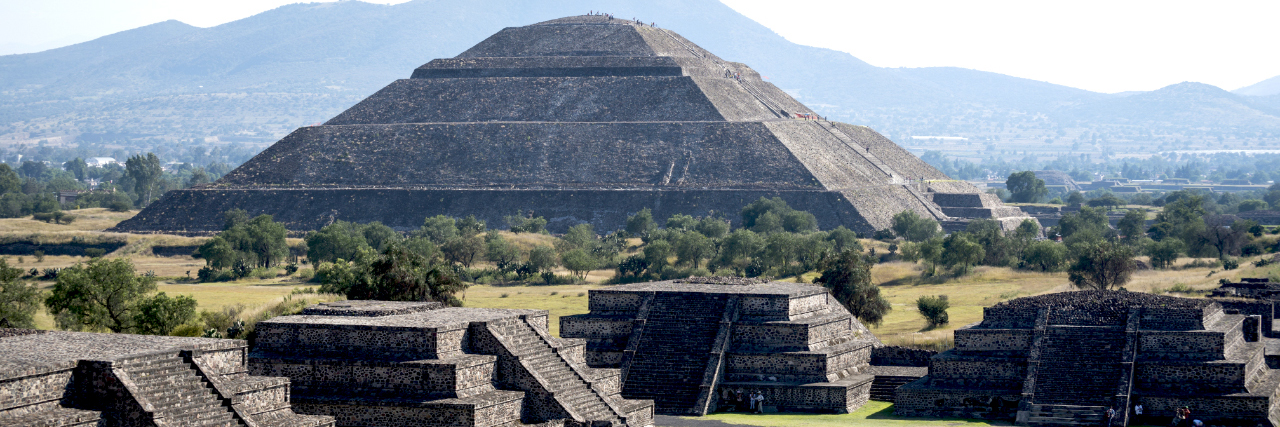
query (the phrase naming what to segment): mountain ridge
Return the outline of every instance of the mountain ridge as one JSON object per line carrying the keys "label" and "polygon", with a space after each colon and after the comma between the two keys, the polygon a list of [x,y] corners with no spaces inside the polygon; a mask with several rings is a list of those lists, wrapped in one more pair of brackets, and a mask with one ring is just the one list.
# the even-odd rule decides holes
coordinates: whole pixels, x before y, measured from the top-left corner
{"label": "mountain ridge", "polygon": [[[1028,122],[1026,117],[1050,116],[1059,122],[1026,124],[1051,129],[1067,126],[1128,126],[1137,121],[1172,129],[1221,128],[1226,132],[1245,125],[1268,132],[1280,131],[1274,101],[1265,98],[1173,92],[1126,102],[1120,100],[1160,91],[1115,96],[996,73],[952,67],[878,68],[847,53],[794,43],[716,1],[637,0],[533,2],[501,0],[484,5],[417,0],[395,5],[348,2],[289,5],[207,29],[170,20],[45,52],[0,56],[0,136],[11,123],[56,122],[68,133],[117,130],[123,133],[193,137],[248,132],[281,134],[296,126],[323,121],[431,59],[452,57],[498,30],[604,8],[622,20],[634,16],[673,30],[732,61],[748,64],[783,89],[833,119],[868,125],[894,137],[915,134],[979,135],[996,124]],[[1151,107],[1153,102],[1174,103],[1184,110],[1129,117],[1122,105]],[[244,96],[243,107],[210,109],[187,98]],[[239,128],[240,114],[280,122],[274,128]],[[1089,113],[1088,108],[1114,112],[1121,116]],[[11,125],[10,132],[22,132],[27,125]],[[288,94],[291,103],[280,102],[278,94]],[[115,112],[119,105],[129,105],[128,113]],[[1224,117],[1231,114],[1246,114],[1243,118]],[[86,115],[106,118],[80,120]]]}

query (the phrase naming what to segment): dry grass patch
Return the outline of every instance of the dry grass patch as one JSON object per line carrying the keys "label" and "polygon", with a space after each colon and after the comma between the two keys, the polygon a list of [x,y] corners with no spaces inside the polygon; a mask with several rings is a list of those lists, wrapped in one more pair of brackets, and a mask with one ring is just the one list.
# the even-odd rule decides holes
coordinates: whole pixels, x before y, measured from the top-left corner
{"label": "dry grass patch", "polygon": [[560,316],[588,313],[588,290],[603,287],[596,284],[585,283],[581,284],[546,286],[507,286],[473,285],[465,291],[464,307],[491,308],[507,308],[548,310],[549,314],[548,323],[549,333],[558,337],[559,320]]}
{"label": "dry grass patch", "polygon": [[17,218],[0,218],[0,234],[61,233],[76,231],[100,231],[114,226],[119,223],[136,215],[140,211],[114,212],[104,208],[93,208],[89,209],[69,210],[65,212],[76,217],[75,221],[67,225],[49,223],[34,220],[29,216]]}

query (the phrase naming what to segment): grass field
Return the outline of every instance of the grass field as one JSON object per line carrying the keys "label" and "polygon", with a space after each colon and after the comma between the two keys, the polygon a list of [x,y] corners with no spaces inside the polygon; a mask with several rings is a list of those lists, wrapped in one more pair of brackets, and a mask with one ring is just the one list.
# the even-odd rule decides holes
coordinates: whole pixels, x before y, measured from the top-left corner
{"label": "grass field", "polygon": [[[976,267],[967,276],[921,278],[922,265],[903,262],[889,262],[876,265],[872,271],[873,281],[882,287],[882,294],[891,302],[893,309],[873,331],[886,343],[944,348],[948,346],[953,329],[982,320],[982,309],[1012,298],[1071,290],[1066,273],[1042,273],[990,267]],[[49,224],[25,218],[0,219],[0,237],[33,239],[51,243],[70,241],[73,237],[127,239],[128,245],[107,256],[128,256],[140,273],[150,271],[162,278],[159,289],[172,295],[190,295],[196,298],[202,310],[216,310],[235,305],[254,307],[272,304],[293,293],[294,289],[317,286],[291,278],[247,279],[235,282],[198,284],[182,283],[182,279],[194,274],[205,263],[190,257],[157,257],[149,254],[152,245],[195,245],[204,242],[204,238],[163,235],[139,235],[108,233],[103,231],[137,212],[117,213],[98,208],[71,211],[78,219],[70,225]],[[468,307],[545,309],[550,313],[549,326],[553,334],[558,334],[559,316],[587,313],[587,293],[612,277],[612,270],[596,270],[588,274],[586,283],[550,286],[473,285],[461,296]],[[1280,266],[1253,267],[1255,258],[1241,260],[1241,269],[1225,272],[1202,268],[1139,271],[1126,287],[1132,291],[1157,292],[1175,288],[1202,291],[1215,288],[1222,277],[1235,280],[1241,277],[1280,277]],[[947,295],[951,303],[950,323],[930,330],[915,308],[915,299],[927,295]],[[62,268],[86,261],[83,257],[47,256],[39,263],[34,256],[8,256],[11,265],[25,269]],[[536,245],[552,245],[554,237],[543,234],[514,234],[503,231],[503,235],[517,246],[526,250]],[[887,243],[864,239],[863,245],[887,253]],[[53,328],[53,321],[42,312],[38,321],[41,328]],[[800,279],[810,283],[817,273],[807,273]],[[1178,264],[1184,266],[1194,260],[1182,259]],[[640,244],[639,239],[631,239],[632,248]],[[52,282],[40,282],[41,287],[52,287]],[[1183,296],[1197,296],[1202,293],[1192,292]],[[566,275],[567,271],[560,269],[556,273]]]}

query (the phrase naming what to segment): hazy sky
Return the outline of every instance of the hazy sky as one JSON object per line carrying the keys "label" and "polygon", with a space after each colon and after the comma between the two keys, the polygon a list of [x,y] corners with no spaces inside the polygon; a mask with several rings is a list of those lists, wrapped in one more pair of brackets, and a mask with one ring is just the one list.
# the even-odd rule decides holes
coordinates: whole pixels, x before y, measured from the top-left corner
{"label": "hazy sky", "polygon": [[[812,0],[797,2],[750,0],[721,1],[796,43],[845,51],[878,67],[952,66],[990,71],[1102,92],[1149,90],[1184,81],[1197,81],[1233,90],[1280,74],[1280,56],[1273,53],[1280,36],[1273,21],[1280,15],[1280,1],[1137,1],[1133,0],[1011,1],[888,1]],[[214,26],[297,1],[277,0],[0,0],[0,54],[38,51],[79,42],[173,18],[200,27]],[[402,3],[408,0],[377,0],[372,3]]]}

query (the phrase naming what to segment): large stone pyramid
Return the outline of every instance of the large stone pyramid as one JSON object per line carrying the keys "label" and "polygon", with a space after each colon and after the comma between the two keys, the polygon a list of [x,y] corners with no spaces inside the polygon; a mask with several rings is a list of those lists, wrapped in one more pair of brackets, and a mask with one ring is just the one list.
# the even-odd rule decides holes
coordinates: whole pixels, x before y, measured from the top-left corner
{"label": "large stone pyramid", "polygon": [[1018,209],[1006,207],[967,183],[954,181],[868,127],[801,118],[814,112],[766,81],[746,65],[724,60],[668,30],[600,16],[577,16],[502,30],[455,58],[433,60],[322,125],[298,129],[211,186],[171,192],[116,229],[120,231],[201,234],[220,230],[222,212],[234,208],[273,215],[294,231],[316,229],[336,219],[360,222],[380,221],[397,229],[417,228],[427,215],[476,216],[500,228],[505,216],[530,213],[548,218],[552,231],[589,221],[600,231],[621,228],[628,214],[650,207],[658,219],[674,214],[721,215],[734,220],[742,206],[760,197],[780,197],[794,207],[814,213],[823,229],[842,225],[864,233],[888,227],[892,215],[907,209],[941,220],[1024,217]]}

